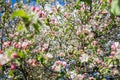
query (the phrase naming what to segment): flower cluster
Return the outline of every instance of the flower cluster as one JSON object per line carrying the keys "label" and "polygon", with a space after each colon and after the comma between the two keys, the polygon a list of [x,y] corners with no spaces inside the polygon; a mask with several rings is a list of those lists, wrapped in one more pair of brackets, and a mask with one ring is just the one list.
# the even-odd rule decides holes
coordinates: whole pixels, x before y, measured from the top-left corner
{"label": "flower cluster", "polygon": [[[56,6],[45,2],[44,6],[31,6],[27,4],[20,3],[14,6],[16,11],[10,16],[14,17],[12,21],[17,21],[17,25],[12,26],[12,30],[16,31],[14,32],[11,31],[7,36],[7,38],[3,44],[3,48],[0,52],[0,65],[4,65],[10,68],[10,74],[16,78],[14,79],[19,79],[21,74],[14,74],[19,70],[22,72],[23,76],[29,79],[38,80],[36,79],[47,80],[49,76],[49,80],[84,80],[84,79],[88,80],[99,79],[97,80],[119,78],[120,74],[119,75],[120,57],[120,45],[119,38],[115,39],[113,36],[115,32],[119,34],[119,18],[117,17],[111,18],[112,16],[109,11],[110,4],[108,4],[112,1],[109,2],[101,0],[99,1],[93,0],[93,1],[92,5],[83,1],[79,2],[72,2],[67,4],[63,6],[58,3],[57,4]],[[20,8],[19,5],[23,5]],[[15,13],[19,12],[19,14]],[[1,60],[4,59],[4,61]]]}

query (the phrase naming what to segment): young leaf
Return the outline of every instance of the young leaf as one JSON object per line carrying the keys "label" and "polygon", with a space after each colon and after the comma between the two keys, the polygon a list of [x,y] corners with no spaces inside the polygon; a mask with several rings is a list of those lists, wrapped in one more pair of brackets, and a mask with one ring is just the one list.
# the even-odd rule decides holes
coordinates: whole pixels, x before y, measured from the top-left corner
{"label": "young leaf", "polygon": [[35,30],[36,33],[38,33],[40,29],[40,28],[39,24],[35,23],[37,24],[33,24],[33,26]]}
{"label": "young leaf", "polygon": [[26,29],[24,25],[20,24],[19,24],[17,28],[17,31],[26,31]]}
{"label": "young leaf", "polygon": [[111,4],[111,13],[117,16],[120,16],[120,0],[113,0]]}
{"label": "young leaf", "polygon": [[24,10],[18,10],[14,12],[13,13],[11,17],[13,18],[16,17],[27,17],[27,15]]}
{"label": "young leaf", "polygon": [[20,57],[21,58],[25,57],[25,54],[21,52],[18,53],[18,54]]}

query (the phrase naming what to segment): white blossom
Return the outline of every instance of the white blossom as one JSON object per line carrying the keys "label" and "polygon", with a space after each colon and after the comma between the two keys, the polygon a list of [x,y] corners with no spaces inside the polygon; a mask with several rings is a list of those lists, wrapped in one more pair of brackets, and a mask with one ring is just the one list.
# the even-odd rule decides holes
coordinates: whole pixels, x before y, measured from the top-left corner
{"label": "white blossom", "polygon": [[80,58],[81,62],[87,62],[89,60],[89,56],[86,54],[82,54],[82,56]]}
{"label": "white blossom", "polygon": [[9,60],[10,62],[10,57],[7,56],[9,55],[1,54],[0,55],[0,64],[3,65],[7,63]]}

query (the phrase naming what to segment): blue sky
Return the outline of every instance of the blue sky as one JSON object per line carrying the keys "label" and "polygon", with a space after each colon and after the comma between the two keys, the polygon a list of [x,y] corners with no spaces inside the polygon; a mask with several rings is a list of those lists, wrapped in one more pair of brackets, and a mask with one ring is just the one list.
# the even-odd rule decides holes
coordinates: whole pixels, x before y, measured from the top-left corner
{"label": "blue sky", "polygon": [[[36,4],[36,0],[29,0],[32,2],[29,4],[35,6]],[[55,0],[59,2],[59,4],[61,4],[63,6],[66,4],[62,1],[64,0]],[[11,0],[13,6],[14,3],[16,3],[16,0]],[[26,0],[23,1],[26,2]],[[7,0],[3,0],[5,1]],[[21,0],[17,0],[19,1]],[[1,14],[1,13],[0,12],[0,14]]]}
{"label": "blue sky", "polygon": [[[66,4],[62,1],[64,0],[56,0],[62,5]],[[16,0],[11,0],[13,5],[15,2],[16,4]],[[31,2],[35,2],[37,0],[31,0]],[[25,0],[24,0],[25,2],[27,1]],[[19,0],[19,1],[20,1],[21,0]]]}
{"label": "blue sky", "polygon": [[[29,4],[35,6],[36,4],[36,0],[29,0],[32,2]],[[55,0],[59,2],[59,4],[61,4],[63,6],[66,4],[62,1],[64,0]],[[16,0],[11,0],[12,4],[12,8],[13,6],[13,4],[16,3]],[[23,1],[26,2],[26,0]],[[3,0],[6,1],[8,0]],[[20,1],[22,0],[17,0]],[[1,16],[1,11],[0,14]]]}

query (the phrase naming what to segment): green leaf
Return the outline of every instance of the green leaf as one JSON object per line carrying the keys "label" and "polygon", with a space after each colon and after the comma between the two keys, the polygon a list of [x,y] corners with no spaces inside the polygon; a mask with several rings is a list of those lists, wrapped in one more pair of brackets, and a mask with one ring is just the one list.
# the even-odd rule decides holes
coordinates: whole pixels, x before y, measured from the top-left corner
{"label": "green leaf", "polygon": [[112,59],[109,58],[107,62],[108,65],[111,63]]}
{"label": "green leaf", "polygon": [[17,28],[17,31],[26,31],[26,27],[22,24],[19,24]]}
{"label": "green leaf", "polygon": [[77,0],[75,5],[74,8],[76,9],[80,9],[80,5],[78,4],[80,4],[80,0]]}
{"label": "green leaf", "polygon": [[24,10],[18,10],[14,12],[13,12],[11,17],[13,18],[16,17],[27,17],[27,15]]}
{"label": "green leaf", "polygon": [[88,4],[88,5],[92,4],[92,0],[80,0],[82,1]]}
{"label": "green leaf", "polygon": [[8,52],[8,56],[11,56],[12,52],[10,51],[6,51]]}
{"label": "green leaf", "polygon": [[44,63],[44,59],[45,58],[41,57],[41,63]]}
{"label": "green leaf", "polygon": [[40,29],[40,25],[36,23],[37,24],[33,24],[33,28],[34,28],[36,33],[38,33]]}
{"label": "green leaf", "polygon": [[45,20],[45,24],[49,26],[50,26],[50,22],[49,24],[50,20],[51,19],[47,18]]}
{"label": "green leaf", "polygon": [[21,52],[20,53],[19,51],[18,56],[21,58],[25,57],[25,54]]}
{"label": "green leaf", "polygon": [[14,74],[12,70],[10,70],[9,73],[10,76],[14,76]]}
{"label": "green leaf", "polygon": [[120,16],[120,0],[112,0],[111,7],[111,13],[117,16]]}
{"label": "green leaf", "polygon": [[107,2],[107,0],[103,0],[103,2]]}
{"label": "green leaf", "polygon": [[108,73],[109,71],[109,69],[105,69],[104,72],[104,73]]}
{"label": "green leaf", "polygon": [[38,57],[37,55],[37,60],[40,61],[42,57],[40,54]]}

